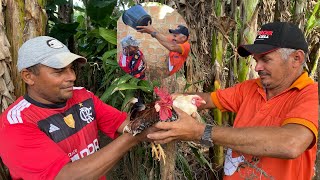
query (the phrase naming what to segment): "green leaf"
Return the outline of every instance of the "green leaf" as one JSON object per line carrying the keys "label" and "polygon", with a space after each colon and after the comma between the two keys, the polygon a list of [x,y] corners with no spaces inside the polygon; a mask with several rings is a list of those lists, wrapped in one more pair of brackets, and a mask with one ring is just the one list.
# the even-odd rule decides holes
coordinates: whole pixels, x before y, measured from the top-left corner
{"label": "green leaf", "polygon": [[320,26],[320,21],[319,17],[320,11],[320,0],[315,6],[311,16],[309,18],[307,22],[305,33],[307,36],[313,28],[316,27]]}
{"label": "green leaf", "polygon": [[99,31],[99,33],[101,37],[102,37],[107,41],[112,44],[116,45],[117,43],[117,37],[116,32],[117,31],[108,29],[102,28],[100,26]]}
{"label": "green leaf", "polygon": [[132,99],[133,97],[134,99],[134,94],[135,90],[127,90],[125,93],[125,97],[122,104],[121,109],[121,111],[129,112],[130,109],[129,104],[129,103]]}
{"label": "green leaf", "polygon": [[89,36],[86,38],[91,38],[95,37],[96,38],[100,38],[100,34],[99,29],[94,29],[90,31],[89,31],[87,36]]}
{"label": "green leaf", "polygon": [[112,15],[113,10],[117,3],[117,0],[107,0],[109,1],[101,0],[89,0],[87,6],[87,13],[89,17],[90,15],[91,20],[96,22],[100,24],[104,24],[105,19],[110,19],[111,13]]}
{"label": "green leaf", "polygon": [[103,54],[102,58],[103,62],[107,62],[105,61],[110,57],[115,56],[113,55],[117,54],[117,49],[114,49],[107,51]]}
{"label": "green leaf", "polygon": [[96,49],[96,51],[94,51],[94,55],[96,55],[100,53],[107,45],[105,42],[104,43],[100,43]]}
{"label": "green leaf", "polygon": [[140,87],[139,86],[125,83],[123,84],[118,84],[118,86],[113,90],[113,94],[115,91],[130,90],[136,90],[142,88]]}
{"label": "green leaf", "polygon": [[109,59],[108,58],[105,62],[106,65],[112,66],[116,66],[120,68],[118,65],[117,61]]}
{"label": "green leaf", "polygon": [[76,30],[79,25],[79,23],[77,22],[73,23],[56,23],[52,28],[49,33],[49,37],[50,36],[54,37],[65,44],[66,44],[68,39],[72,36],[76,34],[77,31]]}
{"label": "green leaf", "polygon": [[210,169],[214,174],[215,172],[212,167],[211,165],[203,155],[204,154],[200,153],[198,148],[197,148],[189,142],[188,141],[189,146],[191,149],[197,160],[200,164],[201,165],[205,165],[210,168]]}
{"label": "green leaf", "polygon": [[114,84],[114,85],[109,86],[106,90],[102,95],[100,98],[103,102],[107,102],[111,95],[113,94],[114,90],[114,89],[118,86]]}
{"label": "green leaf", "polygon": [[148,91],[152,92],[154,87],[152,83],[149,81],[144,80],[140,80],[138,84],[138,85],[146,88],[147,90],[148,88]]}
{"label": "green leaf", "polygon": [[118,85],[126,83],[126,82],[132,78],[133,78],[131,75],[127,74],[123,75],[125,76],[120,77],[117,83]]}
{"label": "green leaf", "polygon": [[193,179],[192,177],[192,173],[191,168],[188,163],[188,162],[185,157],[183,157],[181,153],[178,153],[177,158],[178,163],[181,165],[182,172],[183,172],[185,176],[188,180],[192,180]]}
{"label": "green leaf", "polygon": [[141,80],[136,78],[132,78],[129,82],[129,84],[135,85],[139,85],[138,84]]}

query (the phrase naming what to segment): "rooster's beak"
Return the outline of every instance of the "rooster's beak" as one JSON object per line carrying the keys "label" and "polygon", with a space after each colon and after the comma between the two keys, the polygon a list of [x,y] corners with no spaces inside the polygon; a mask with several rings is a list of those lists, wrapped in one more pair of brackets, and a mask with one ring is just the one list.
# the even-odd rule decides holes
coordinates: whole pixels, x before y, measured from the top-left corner
{"label": "rooster's beak", "polygon": [[154,107],[157,113],[158,112],[159,112],[161,108],[159,104],[157,102],[154,106]]}

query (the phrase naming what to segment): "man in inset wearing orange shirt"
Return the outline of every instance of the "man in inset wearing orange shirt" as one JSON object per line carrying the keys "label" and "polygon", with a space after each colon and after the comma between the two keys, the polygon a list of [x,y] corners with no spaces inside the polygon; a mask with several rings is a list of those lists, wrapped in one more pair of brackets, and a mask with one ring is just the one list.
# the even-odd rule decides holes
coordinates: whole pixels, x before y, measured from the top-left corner
{"label": "man in inset wearing orange shirt", "polygon": [[183,65],[187,58],[190,51],[190,45],[188,41],[189,35],[189,33],[188,28],[182,25],[177,25],[179,26],[175,29],[169,29],[169,32],[173,35],[171,36],[167,36],[159,32],[149,24],[148,26],[137,26],[138,32],[147,33],[151,35],[152,37],[157,39],[164,47],[170,51],[169,55],[168,66],[169,75],[173,74],[182,68]]}
{"label": "man in inset wearing orange shirt", "polygon": [[243,45],[238,48],[238,54],[245,57],[252,54],[256,62],[255,70],[261,78],[249,80],[226,89],[210,93],[197,93],[208,102],[200,108],[217,108],[223,111],[231,111],[237,114],[232,127],[219,127],[200,123],[176,107],[180,120],[173,122],[161,122],[154,126],[165,131],[149,134],[148,137],[155,140],[155,143],[166,143],[176,139],[183,140],[199,140],[202,144],[211,146],[214,144],[221,145],[227,148],[224,166],[224,180],[251,179],[311,180],[314,174],[314,167],[317,149],[318,121],[318,84],[313,81],[303,69],[308,51],[308,45],[301,30],[294,24],[283,22],[276,22],[263,25],[254,43],[250,45]]}

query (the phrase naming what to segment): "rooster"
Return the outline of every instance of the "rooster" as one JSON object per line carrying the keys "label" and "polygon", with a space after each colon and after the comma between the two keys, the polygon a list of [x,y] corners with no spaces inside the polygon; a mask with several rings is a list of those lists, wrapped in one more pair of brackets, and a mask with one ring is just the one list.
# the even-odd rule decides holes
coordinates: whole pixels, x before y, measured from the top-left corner
{"label": "rooster", "polygon": [[[154,91],[159,98],[159,100],[149,104],[145,105],[143,104],[141,99],[135,98],[130,102],[134,104],[131,110],[130,117],[130,123],[126,126],[124,131],[126,131],[133,134],[134,136],[140,133],[145,129],[160,121],[176,121],[178,118],[178,114],[174,111],[173,106],[175,106],[179,108],[191,116],[194,113],[198,114],[197,109],[200,105],[206,103],[200,96],[196,95],[179,95],[173,100],[171,96],[166,89],[162,88],[155,87]],[[159,160],[163,159],[165,164],[165,158],[166,156],[160,144],[155,145],[151,142],[152,152],[152,156]],[[199,118],[196,119],[200,120]]]}

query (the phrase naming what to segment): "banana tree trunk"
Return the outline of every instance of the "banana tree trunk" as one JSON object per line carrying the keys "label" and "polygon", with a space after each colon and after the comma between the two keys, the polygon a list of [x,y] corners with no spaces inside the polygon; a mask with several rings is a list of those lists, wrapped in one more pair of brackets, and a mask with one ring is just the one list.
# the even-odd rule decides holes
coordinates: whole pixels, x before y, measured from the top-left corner
{"label": "banana tree trunk", "polygon": [[302,30],[305,25],[305,20],[306,20],[304,12],[305,12],[305,7],[306,1],[304,0],[295,0],[294,8],[295,10],[293,17],[293,20],[295,24],[299,26]]}
{"label": "banana tree trunk", "polygon": [[6,15],[5,23],[6,27],[6,33],[10,44],[12,45],[10,50],[12,59],[11,66],[12,67],[11,72],[11,76],[15,85],[15,90],[14,94],[18,97],[24,94],[26,90],[23,82],[16,68],[17,62],[17,54],[18,50],[23,43],[27,40],[33,37],[45,34],[45,29],[47,22],[47,17],[45,11],[44,12],[45,6],[45,0],[29,0],[25,1],[19,0],[9,0],[5,11]]}
{"label": "banana tree trunk", "polygon": [[[215,91],[221,88],[225,88],[226,83],[226,79],[223,67],[225,67],[224,57],[225,57],[226,50],[227,44],[226,44],[222,33],[224,33],[222,27],[222,19],[220,19],[221,15],[222,17],[224,13],[223,4],[224,6],[223,1],[219,0],[215,1],[213,9],[214,9],[215,18],[214,23],[217,29],[213,31],[212,38],[212,62],[214,66],[215,77],[214,78],[214,88],[213,90]],[[209,154],[211,160],[212,159],[213,160],[212,164],[212,168],[217,170],[222,168],[223,164],[224,157],[223,147],[218,145],[214,145],[213,150],[213,154]],[[217,109],[213,109],[214,119],[215,124],[219,126],[222,126],[223,121],[222,117],[223,113]]]}
{"label": "banana tree trunk", "polygon": [[2,112],[13,102],[15,98],[13,94],[14,88],[13,84],[12,79],[10,76],[10,64],[12,60],[10,50],[10,45],[9,43],[5,32],[4,19],[3,7],[6,7],[6,3],[1,0],[0,1],[0,53],[0,102],[0,112]]}
{"label": "banana tree trunk", "polygon": [[[316,180],[319,180],[320,178],[320,163],[319,152],[318,150],[317,155],[315,167],[315,177],[312,179]],[[318,107],[318,115],[320,118],[320,91],[318,90],[318,99],[319,97],[318,104],[319,102]],[[320,77],[320,65],[318,62],[318,67],[317,76]],[[320,140],[318,139],[317,146],[320,147]],[[320,132],[320,131],[318,131],[318,136],[319,138]],[[318,89],[320,88],[319,82],[318,84]]]}
{"label": "banana tree trunk", "polygon": [[[176,176],[175,167],[176,167],[177,151],[177,146],[176,142],[170,142],[163,146],[164,151],[166,155],[165,164],[164,161],[161,161],[160,166],[160,170],[161,180],[174,180]],[[166,78],[162,76],[164,75],[159,75],[160,79],[162,79],[161,83],[161,87],[166,87],[169,91],[170,93],[177,92],[184,92],[184,87],[186,86],[186,82],[184,78],[176,73]]]}
{"label": "banana tree trunk", "polygon": [[[13,94],[14,88],[13,84],[12,79],[10,76],[10,64],[12,60],[10,50],[10,45],[7,38],[5,31],[6,27],[5,28],[4,15],[4,9],[7,5],[7,2],[5,1],[0,0],[0,114],[13,102],[15,98]],[[9,180],[10,176],[8,170],[0,158],[0,179],[3,180]]]}
{"label": "banana tree trunk", "polygon": [[[244,2],[243,0],[242,11],[244,12],[243,17],[243,27],[244,31],[239,34],[242,34],[240,44],[251,44],[253,43],[257,33],[257,24],[259,5],[258,7],[259,0],[245,0]],[[239,57],[238,73],[238,80],[239,82],[243,82],[245,80],[257,77],[257,75],[254,70],[255,64],[255,62],[251,56],[247,57],[248,58]]]}
{"label": "banana tree trunk", "polygon": [[165,154],[166,152],[166,158],[165,163],[164,165],[164,161],[161,161],[160,171],[161,175],[161,180],[174,180],[175,178],[175,173],[176,149],[176,142],[170,142],[169,144],[168,142],[164,148]]}

